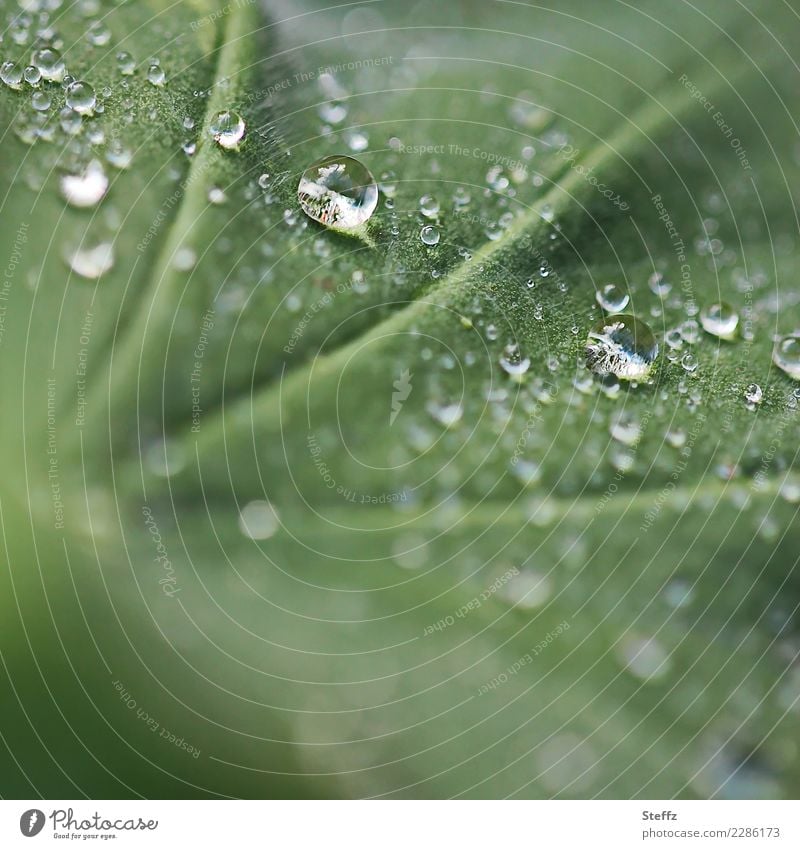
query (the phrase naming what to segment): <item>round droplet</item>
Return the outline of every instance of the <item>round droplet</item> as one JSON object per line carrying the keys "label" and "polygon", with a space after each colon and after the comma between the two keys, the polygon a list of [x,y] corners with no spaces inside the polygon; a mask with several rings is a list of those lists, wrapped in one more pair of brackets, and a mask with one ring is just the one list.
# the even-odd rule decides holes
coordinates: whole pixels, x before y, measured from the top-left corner
{"label": "round droplet", "polygon": [[118,66],[120,73],[126,76],[134,75],[136,64],[134,57],[128,51],[120,51],[116,57]]}
{"label": "round droplet", "polygon": [[772,357],[774,363],[783,371],[792,378],[796,380],[800,380],[800,334],[790,334],[779,339],[774,349]]}
{"label": "round droplet", "polygon": [[0,67],[0,79],[7,87],[18,90],[22,87],[23,75],[23,70],[17,65],[10,61],[6,61]]}
{"label": "round droplet", "polygon": [[648,285],[653,293],[662,298],[670,293],[672,286],[664,277],[662,273],[655,272],[648,278]]}
{"label": "round droplet", "polygon": [[616,647],[618,657],[623,666],[633,675],[641,680],[646,681],[656,680],[663,677],[669,672],[671,665],[669,655],[663,646],[653,638],[631,633],[627,633]]}
{"label": "round droplet", "polygon": [[419,208],[422,215],[428,218],[436,218],[440,211],[440,205],[438,200],[434,196],[428,195],[424,195],[419,200]]}
{"label": "round droplet", "polygon": [[526,373],[530,367],[531,361],[529,357],[522,357],[518,345],[512,344],[506,346],[499,362],[504,371],[509,375],[517,377]]}
{"label": "round droplet", "polygon": [[218,113],[210,125],[210,131],[216,142],[224,149],[236,149],[245,135],[246,125],[241,116],[235,112],[226,110]]}
{"label": "round droplet", "polygon": [[81,131],[82,125],[82,120],[80,115],[75,111],[69,107],[64,107],[59,114],[59,120],[62,130],[69,135],[76,135]]}
{"label": "round droplet", "polygon": [[658,355],[659,347],[649,326],[644,322],[629,314],[620,314],[605,318],[596,324],[588,337],[585,350],[587,364],[591,370],[597,374],[604,375],[612,374],[621,379],[636,381],[645,379],[649,374],[653,363]]}
{"label": "round droplet", "polygon": [[613,283],[608,283],[603,285],[600,289],[596,291],[596,300],[601,307],[608,312],[613,313],[621,312],[628,305],[630,298],[628,294],[620,287]]}
{"label": "round droplet", "polygon": [[433,225],[424,225],[421,229],[420,234],[420,238],[425,245],[432,246],[438,244],[440,237],[438,229]]}
{"label": "round droplet", "polygon": [[36,87],[40,84],[42,77],[41,73],[37,67],[32,65],[25,68],[24,73],[24,79],[30,86]]}
{"label": "round droplet", "polygon": [[87,32],[87,40],[94,46],[105,46],[110,42],[112,35],[111,31],[104,22],[99,20],[93,22],[90,26]]}
{"label": "round droplet", "polygon": [[700,313],[700,321],[704,330],[710,334],[729,341],[734,338],[739,322],[739,315],[730,305],[724,302],[718,302],[702,309]]}
{"label": "round droplet", "polygon": [[249,502],[240,513],[238,522],[240,531],[248,538],[256,540],[263,540],[272,537],[277,531],[279,527],[279,520],[274,508],[269,502],[261,500]]}
{"label": "round droplet", "polygon": [[312,165],[303,173],[298,188],[298,198],[303,211],[312,219],[334,229],[350,230],[360,227],[371,217],[377,205],[378,191],[374,178],[368,169],[357,160],[348,156],[336,155],[323,158]]}
{"label": "round droplet", "polygon": [[78,175],[66,175],[61,177],[60,186],[62,194],[67,202],[74,207],[87,208],[94,206],[102,199],[108,189],[109,181],[100,162],[93,159],[86,168],[84,172]]}
{"label": "round droplet", "polygon": [[744,395],[745,399],[748,404],[755,405],[760,404],[763,400],[763,391],[759,384],[751,383],[746,387]]}
{"label": "round droplet", "polygon": [[104,242],[88,248],[82,246],[68,253],[66,257],[66,261],[73,272],[86,279],[93,280],[97,279],[112,268],[114,263],[114,252],[112,243]]}
{"label": "round droplet", "polygon": [[92,113],[96,104],[96,98],[94,90],[91,85],[83,81],[78,80],[70,84],[66,91],[66,105],[81,115],[88,115]]}
{"label": "round droplet", "polygon": [[166,82],[166,74],[159,64],[151,64],[147,73],[147,78],[148,82],[157,87],[163,87]]}
{"label": "round droplet", "polygon": [[500,595],[514,606],[527,609],[532,609],[543,606],[551,597],[553,590],[552,580],[545,574],[532,571],[525,571],[518,574],[510,579],[500,590]]}
{"label": "round droplet", "polygon": [[693,373],[697,370],[699,363],[696,357],[691,353],[687,352],[681,359],[681,364],[684,370],[688,373]]}
{"label": "round droplet", "polygon": [[42,78],[46,80],[59,83],[62,82],[66,73],[66,66],[60,53],[56,50],[50,47],[46,47],[38,50],[34,51],[32,58],[32,65],[36,67],[40,73]]}
{"label": "round droplet", "polygon": [[31,104],[34,110],[42,112],[46,112],[51,107],[52,100],[48,92],[42,91],[37,91],[33,93],[31,100]]}

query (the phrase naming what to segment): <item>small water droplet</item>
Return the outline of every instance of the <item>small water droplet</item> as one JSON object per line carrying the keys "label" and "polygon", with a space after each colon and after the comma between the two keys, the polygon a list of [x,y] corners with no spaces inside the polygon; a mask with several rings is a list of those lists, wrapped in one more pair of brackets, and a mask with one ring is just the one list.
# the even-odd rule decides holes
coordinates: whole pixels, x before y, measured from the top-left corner
{"label": "small water droplet", "polygon": [[527,357],[522,357],[518,345],[514,344],[510,344],[505,347],[503,354],[500,358],[499,362],[504,371],[511,376],[517,377],[526,373],[531,365],[531,360]]}
{"label": "small water droplet", "polygon": [[24,73],[24,79],[31,87],[37,87],[40,83],[42,79],[41,73],[37,67],[32,65],[25,68]]}
{"label": "small water droplet", "polygon": [[61,177],[60,182],[61,193],[67,202],[71,205],[78,208],[88,208],[97,204],[104,196],[108,188],[109,181],[100,162],[96,160],[92,160],[80,175],[65,175]]}
{"label": "small water droplet", "polygon": [[279,528],[279,518],[274,508],[268,501],[260,500],[250,501],[241,511],[238,520],[239,529],[244,536],[254,540],[264,540],[273,536]]}
{"label": "small water droplet", "polygon": [[178,271],[185,272],[192,270],[196,264],[197,260],[196,252],[190,247],[181,247],[175,253],[172,264],[174,269]]}
{"label": "small water droplet", "polygon": [[614,283],[606,283],[595,293],[598,304],[606,311],[612,313],[618,313],[625,309],[630,300],[628,293]]}
{"label": "small water droplet", "polygon": [[153,64],[148,68],[147,79],[150,84],[157,87],[163,87],[166,83],[166,75],[162,67],[157,64]]}
{"label": "small water droplet", "polygon": [[692,374],[697,370],[699,363],[695,355],[687,351],[683,356],[681,360],[681,366],[686,372]]}
{"label": "small water droplet", "polygon": [[800,380],[800,334],[790,334],[779,339],[773,351],[772,359],[776,366],[793,379]]}
{"label": "small water droplet", "polygon": [[110,42],[112,34],[111,31],[103,21],[97,20],[91,24],[87,31],[87,40],[94,46],[105,46]]}
{"label": "small water droplet", "polygon": [[210,126],[210,132],[217,144],[224,149],[229,150],[237,149],[245,134],[246,128],[245,122],[239,114],[227,109],[216,114]]}
{"label": "small water droplet", "polygon": [[759,384],[751,383],[746,387],[744,396],[747,403],[754,406],[760,404],[763,400],[763,391]]}
{"label": "small water droplet", "polygon": [[644,681],[656,680],[662,678],[669,672],[670,666],[669,655],[661,644],[654,638],[628,632],[621,640],[616,649],[619,660],[628,671],[637,678]]}
{"label": "small water droplet", "polygon": [[648,285],[651,291],[660,298],[666,297],[670,293],[672,286],[660,272],[655,272],[648,278]]}
{"label": "small water droplet", "polygon": [[356,159],[346,156],[336,155],[323,158],[312,165],[303,173],[298,188],[298,199],[303,210],[310,218],[332,228],[347,230],[358,228],[370,218],[377,206],[378,196],[377,186],[371,172]]}
{"label": "small water droplet", "polygon": [[48,111],[51,105],[52,101],[50,94],[44,91],[37,91],[33,93],[31,100],[31,104],[34,110],[42,112]]}
{"label": "small water droplet", "polygon": [[733,340],[739,323],[739,315],[727,302],[718,302],[700,310],[700,321],[704,330],[710,334],[725,340]]}
{"label": "small water droplet", "polygon": [[451,427],[460,421],[463,415],[463,408],[459,403],[447,404],[441,404],[430,400],[426,405],[426,409],[431,416],[438,422],[445,427]]}
{"label": "small water droplet", "polygon": [[440,211],[440,205],[438,200],[434,196],[428,195],[424,195],[419,200],[419,209],[423,216],[433,219],[437,217]]}
{"label": "small water droplet", "polygon": [[634,381],[644,380],[649,374],[652,366],[658,354],[659,347],[649,326],[644,322],[629,314],[612,315],[598,322],[589,334],[585,350],[587,364],[592,371],[601,375],[612,374],[619,378]]}
{"label": "small water droplet", "polygon": [[508,602],[523,609],[532,609],[543,606],[552,596],[553,589],[552,580],[545,574],[533,571],[522,571],[505,583],[498,593]]}
{"label": "small water droplet", "polygon": [[128,51],[120,51],[116,56],[118,68],[120,72],[123,76],[130,76],[134,74],[136,66],[135,58]]}
{"label": "small water droplet", "polygon": [[631,447],[637,445],[641,437],[641,424],[635,416],[627,412],[623,411],[613,417],[609,428],[612,438],[623,444]]}
{"label": "small water droplet", "polygon": [[423,243],[429,246],[433,246],[439,243],[440,237],[438,229],[433,225],[424,225],[420,231],[420,238]]}

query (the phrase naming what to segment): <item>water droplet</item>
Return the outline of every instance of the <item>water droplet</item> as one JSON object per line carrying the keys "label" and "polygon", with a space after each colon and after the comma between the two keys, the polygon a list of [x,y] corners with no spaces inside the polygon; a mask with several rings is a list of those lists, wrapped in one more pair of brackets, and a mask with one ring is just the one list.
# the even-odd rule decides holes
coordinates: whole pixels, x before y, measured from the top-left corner
{"label": "water droplet", "polygon": [[144,457],[145,465],[152,474],[161,478],[169,478],[179,473],[187,465],[188,455],[185,446],[180,442],[168,440],[157,440],[147,447]]}
{"label": "water droplet", "polygon": [[303,210],[310,218],[332,228],[347,230],[358,228],[370,218],[377,206],[378,190],[374,178],[368,169],[357,160],[351,157],[338,155],[326,157],[313,164],[303,173],[298,188],[298,199]]}
{"label": "water droplet", "polygon": [[181,247],[175,253],[172,264],[175,270],[183,272],[187,272],[192,270],[196,264],[197,260],[196,252],[191,247]]}
{"label": "water droplet", "polygon": [[681,359],[681,365],[686,372],[691,374],[697,370],[699,363],[696,357],[691,353],[687,352]]}
{"label": "water droplet", "polygon": [[506,373],[512,376],[520,376],[526,373],[530,366],[531,362],[528,357],[522,357],[518,345],[514,344],[510,344],[505,347],[504,352],[499,361],[501,366]]}
{"label": "water droplet", "polygon": [[662,298],[669,294],[672,288],[671,284],[666,280],[662,274],[658,272],[654,272],[648,279],[648,285],[651,291],[657,296]]}
{"label": "water droplet", "polygon": [[434,196],[428,195],[424,195],[419,200],[419,209],[423,216],[433,219],[436,218],[440,211],[440,205],[438,200]]}
{"label": "water droplet", "polygon": [[746,387],[744,395],[746,402],[750,405],[755,405],[760,404],[763,400],[763,391],[759,384],[751,383]]}
{"label": "water droplet", "polygon": [[681,448],[686,444],[688,436],[687,432],[683,429],[679,428],[675,428],[667,431],[665,435],[665,439],[668,444],[674,448]]}
{"label": "water droplet", "polygon": [[433,246],[439,243],[440,237],[438,229],[433,225],[424,225],[421,229],[420,234],[420,238],[423,243],[429,246]]}
{"label": "water droplet", "polygon": [[37,68],[40,73],[42,78],[48,81],[60,83],[63,81],[66,71],[66,66],[60,53],[53,48],[45,47],[35,51],[32,56],[32,64]]}
{"label": "water droplet", "polygon": [[604,284],[595,294],[598,304],[606,311],[612,313],[618,313],[625,309],[630,300],[629,295],[620,287],[613,283]]}
{"label": "water droplet", "polygon": [[669,672],[670,666],[669,656],[664,647],[653,638],[631,633],[627,633],[621,640],[616,648],[617,656],[625,668],[634,676],[644,681],[656,680],[663,677]]}
{"label": "water droplet", "polygon": [[112,32],[104,22],[99,20],[93,22],[90,26],[87,32],[87,40],[94,46],[105,46],[111,41]]}
{"label": "water droplet", "polygon": [[11,61],[6,61],[0,67],[0,80],[11,89],[18,90],[22,87],[23,76],[23,72],[21,68]]}
{"label": "water droplet", "polygon": [[210,132],[217,143],[223,148],[227,150],[237,149],[245,134],[246,128],[245,122],[239,114],[228,109],[217,113],[210,126]]}
{"label": "water droplet", "polygon": [[511,578],[500,590],[500,595],[507,601],[521,608],[530,609],[541,607],[550,599],[553,591],[552,581],[547,575],[532,571],[524,571]]}
{"label": "water droplet", "polygon": [[463,408],[459,403],[449,404],[441,404],[431,401],[426,404],[426,409],[432,417],[442,425],[446,427],[451,427],[460,421],[463,415]]}
{"label": "water droplet", "polygon": [[66,260],[73,272],[86,279],[95,280],[111,269],[114,263],[114,254],[113,245],[107,242],[103,242],[90,248],[80,247],[67,255]]}
{"label": "water droplet", "polygon": [[67,135],[76,135],[82,130],[82,120],[80,115],[70,107],[64,107],[59,114],[59,122],[62,129]]}
{"label": "water droplet", "polygon": [[352,131],[346,134],[345,139],[347,145],[350,150],[355,153],[362,152],[367,149],[369,142],[368,136],[362,132]]}
{"label": "water droplet", "polygon": [[122,75],[127,76],[134,75],[136,64],[134,57],[128,51],[120,51],[116,57],[119,71]]}
{"label": "water droplet", "polygon": [[33,93],[31,100],[31,104],[34,110],[44,112],[50,109],[52,101],[50,94],[44,91],[37,91]]}
{"label": "water droplet", "polygon": [[609,430],[612,438],[625,445],[630,446],[635,446],[639,441],[642,432],[640,422],[631,414],[627,412],[621,412],[612,419]]}
{"label": "water droplet", "polygon": [[718,302],[700,310],[700,321],[704,330],[710,334],[729,341],[734,338],[739,322],[739,315],[730,305],[724,302]]}
{"label": "water droplet", "polygon": [[166,82],[166,74],[159,64],[153,64],[148,68],[147,77],[148,82],[154,86],[159,87],[163,87]]}
{"label": "water droplet", "polygon": [[87,208],[96,205],[103,197],[108,189],[109,181],[100,162],[93,159],[88,165],[83,173],[76,175],[65,175],[61,177],[60,182],[61,193],[69,204],[78,208]]}
{"label": "water droplet", "polygon": [[800,380],[800,334],[790,334],[779,339],[774,349],[772,357],[773,361],[782,371],[795,380]]}
{"label": "water droplet", "polygon": [[256,540],[264,540],[273,536],[279,528],[279,522],[277,514],[274,508],[268,501],[256,500],[248,503],[240,512],[238,522],[241,533],[248,538]]}
{"label": "water droplet", "polygon": [[700,326],[696,320],[688,319],[681,324],[680,331],[682,339],[688,344],[694,344],[700,339]]}
{"label": "water droplet", "polygon": [[667,585],[664,590],[664,598],[666,602],[671,608],[678,609],[686,607],[692,602],[694,595],[692,586],[688,581],[680,579],[673,579]]}
{"label": "water droplet", "polygon": [[69,84],[66,91],[66,105],[81,115],[91,115],[96,105],[96,98],[94,90],[91,85],[83,81],[78,80]]}
{"label": "water droplet", "polygon": [[601,375],[612,374],[619,378],[627,380],[643,380],[649,375],[652,365],[658,354],[658,345],[649,326],[644,322],[629,314],[618,314],[599,321],[588,335],[585,351],[587,364],[592,371]]}
{"label": "water droplet", "polygon": [[133,157],[133,152],[118,141],[112,141],[109,145],[106,155],[106,160],[113,166],[121,170],[127,169],[131,164]]}
{"label": "water droplet", "polygon": [[32,65],[25,68],[24,73],[24,79],[30,86],[36,87],[40,84],[42,77],[41,73],[37,67]]}
{"label": "water droplet", "polygon": [[227,199],[224,191],[218,187],[211,187],[208,191],[208,195],[207,195],[209,203],[216,205],[223,205]]}

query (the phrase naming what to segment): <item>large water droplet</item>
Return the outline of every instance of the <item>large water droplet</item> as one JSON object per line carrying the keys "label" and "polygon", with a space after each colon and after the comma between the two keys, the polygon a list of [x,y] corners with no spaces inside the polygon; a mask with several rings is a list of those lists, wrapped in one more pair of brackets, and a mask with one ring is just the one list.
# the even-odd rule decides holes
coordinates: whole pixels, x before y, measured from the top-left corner
{"label": "large water droplet", "polygon": [[658,354],[659,347],[649,326],[644,322],[629,314],[620,314],[607,317],[598,322],[588,336],[585,351],[587,364],[592,371],[601,375],[613,374],[622,379],[629,380],[642,380],[647,377]]}
{"label": "large water droplet", "polygon": [[739,322],[738,313],[728,304],[724,302],[718,302],[702,309],[700,313],[700,321],[704,330],[710,334],[729,341],[734,338]]}
{"label": "large water droplet", "polygon": [[774,349],[772,357],[774,363],[789,376],[796,380],[800,380],[800,334],[790,334],[779,339]]}
{"label": "large water droplet", "polygon": [[18,90],[22,87],[23,75],[23,70],[17,65],[10,61],[6,61],[0,67],[0,81],[10,88]]}
{"label": "large water droplet", "polygon": [[113,244],[104,242],[88,248],[82,246],[67,255],[66,260],[73,272],[86,279],[94,280],[101,276],[113,267],[114,259]]}
{"label": "large water droplet", "polygon": [[49,47],[45,47],[33,52],[32,63],[40,73],[42,78],[46,80],[59,83],[63,81],[66,71],[66,66],[60,53],[56,50]]}
{"label": "large water droplet", "polygon": [[82,115],[87,115],[92,114],[96,103],[96,98],[94,90],[90,84],[79,80],[71,83],[67,88],[65,100],[67,105],[77,112]]}
{"label": "large water droplet", "polygon": [[277,531],[279,527],[279,522],[277,514],[273,506],[268,501],[259,500],[249,502],[240,512],[238,523],[240,531],[248,538],[256,540],[263,540],[272,537]]}
{"label": "large water droplet", "polygon": [[599,305],[606,311],[612,313],[618,313],[625,309],[630,300],[628,293],[614,283],[608,283],[603,285],[600,289],[596,291],[596,299]]}
{"label": "large water droplet", "polygon": [[303,210],[310,218],[332,228],[347,230],[354,229],[364,224],[372,215],[377,205],[378,191],[374,178],[368,169],[357,160],[348,156],[337,155],[323,158],[312,165],[303,173],[298,188],[298,199]]}
{"label": "large water droplet", "polygon": [[246,127],[245,123],[241,116],[235,112],[226,110],[218,113],[210,125],[210,131],[215,141],[224,149],[236,149],[245,135]]}
{"label": "large water droplet", "polygon": [[439,243],[440,237],[438,229],[433,225],[424,225],[421,229],[420,234],[420,238],[423,243],[429,246],[433,246]]}
{"label": "large water droplet", "polygon": [[100,162],[96,160],[92,160],[81,175],[66,175],[61,177],[60,184],[62,194],[70,205],[80,208],[88,208],[97,204],[105,194],[108,188],[109,181]]}

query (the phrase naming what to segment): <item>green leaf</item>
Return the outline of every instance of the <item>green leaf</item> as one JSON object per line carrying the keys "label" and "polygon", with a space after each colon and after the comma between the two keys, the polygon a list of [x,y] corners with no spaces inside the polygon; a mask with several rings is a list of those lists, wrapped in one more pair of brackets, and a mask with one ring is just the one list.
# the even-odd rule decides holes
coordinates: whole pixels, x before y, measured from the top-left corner
{"label": "green leaf", "polygon": [[[40,796],[787,797],[798,787],[798,496],[796,383],[772,364],[773,337],[796,329],[797,296],[790,282],[797,223],[791,188],[797,180],[790,64],[798,23],[790,9],[571,3],[374,4],[343,8],[314,3],[150,2],[103,5],[106,44],[73,3],[54,21],[70,74],[91,83],[104,105],[73,139],[59,124],[63,87],[42,83],[53,102],[34,139],[30,88],[0,90],[5,276],[0,378],[10,414],[2,419],[3,618],[5,796]],[[605,387],[584,365],[586,336],[602,315],[594,294],[609,281],[626,290],[632,312],[652,326],[661,348],[649,383]],[[378,208],[361,235],[335,234],[303,216],[295,192],[307,165],[333,152],[357,156],[383,187]],[[65,205],[58,179],[98,159],[111,179],[106,197],[87,210]],[[726,342],[697,328],[697,311],[722,299],[741,314],[738,336]],[[65,262],[79,246],[113,245],[114,263],[96,280],[81,279]],[[211,126],[224,109],[240,113],[248,129],[237,150],[216,145]],[[516,380],[501,367],[509,345],[531,364]],[[3,55],[24,65],[33,45],[5,39]],[[133,155],[126,170],[104,160],[120,144]],[[147,81],[155,57],[167,76],[164,87]],[[138,62],[132,77],[120,72],[121,49]],[[657,271],[672,289],[660,297],[648,281]],[[426,223],[439,230],[435,247],[419,239]],[[757,405],[743,397],[752,382],[764,391]],[[424,196],[436,198],[439,213],[420,214]]]}

